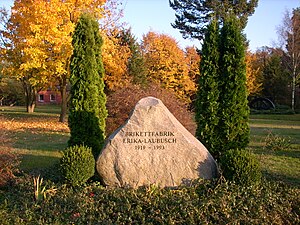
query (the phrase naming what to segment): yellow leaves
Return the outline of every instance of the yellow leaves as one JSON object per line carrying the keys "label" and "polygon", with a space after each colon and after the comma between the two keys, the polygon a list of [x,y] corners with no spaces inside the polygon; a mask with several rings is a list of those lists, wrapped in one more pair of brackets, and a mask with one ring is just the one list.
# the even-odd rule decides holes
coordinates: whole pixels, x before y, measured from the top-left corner
{"label": "yellow leaves", "polygon": [[4,118],[1,122],[0,128],[1,130],[12,131],[28,131],[32,133],[34,133],[38,131],[57,132],[62,132],[66,133],[69,132],[69,128],[68,128],[67,124],[58,122],[56,118],[49,118],[46,122],[44,118],[36,118],[38,117],[30,118],[24,117],[22,120],[22,118],[15,120],[10,120],[6,119],[5,121]]}
{"label": "yellow leaves", "polygon": [[106,0],[67,0],[63,1],[59,0],[52,0],[50,4],[56,4],[57,8],[59,9],[58,11],[62,14],[67,15],[72,23],[76,23],[83,12],[87,12],[91,14],[96,18],[99,19],[103,17],[104,11],[103,5],[105,4]]}
{"label": "yellow leaves", "polygon": [[199,68],[200,62],[200,56],[197,52],[196,48],[194,47],[186,47],[185,51],[185,55],[187,63],[189,70],[189,76],[193,82],[197,84],[198,83],[198,79],[200,75],[200,66]]}
{"label": "yellow leaves", "polygon": [[98,21],[105,16],[105,20],[101,20],[105,25],[102,30],[102,35],[104,39],[102,54],[105,70],[105,81],[108,89],[113,90],[125,85],[129,82],[129,78],[127,70],[128,59],[131,53],[129,47],[121,43],[117,36],[118,31],[114,26],[121,15],[117,13],[118,5],[118,1],[110,0],[105,6],[106,0],[39,0],[16,0],[12,9],[11,21],[9,33],[14,35],[8,35],[13,44],[11,47],[11,55],[6,58],[13,61],[7,71],[11,71],[11,74],[16,74],[19,78],[28,77],[30,83],[35,85],[39,84],[45,87],[49,86],[55,82],[59,82],[69,76],[69,63],[72,52],[72,35],[77,21],[82,12],[87,12],[93,14]]}
{"label": "yellow leaves", "polygon": [[175,39],[165,34],[157,34],[154,32],[150,32],[143,37],[143,48],[146,64],[148,70],[149,78],[153,80],[161,83],[164,88],[174,90],[178,97],[183,99],[187,102],[190,101],[189,97],[196,89],[196,85],[189,76],[189,66],[186,59],[185,53],[179,47]]}
{"label": "yellow leaves", "polygon": [[57,83],[59,79],[69,73],[68,65],[72,52],[72,33],[74,30],[75,24],[83,11],[93,13],[99,20],[103,15],[104,10],[103,8],[104,0],[49,0],[16,0],[13,7],[8,32],[5,33],[10,40],[12,44],[9,49],[10,54],[6,54],[7,58],[10,62],[11,69],[7,68],[7,71],[11,71],[19,77],[30,76],[30,81],[36,84],[40,83],[44,86],[48,86],[55,79]]}
{"label": "yellow leaves", "polygon": [[247,79],[246,81],[248,93],[249,95],[253,95],[259,93],[262,89],[262,84],[260,81],[260,68],[256,68],[255,66],[255,62],[257,59],[256,55],[251,53],[250,51],[247,51],[245,59],[246,63],[246,73]]}
{"label": "yellow leaves", "polygon": [[129,47],[126,45],[122,45],[119,39],[113,36],[108,36],[103,33],[102,35],[104,42],[102,49],[102,55],[105,72],[104,80],[106,85],[109,90],[115,90],[120,87],[125,86],[129,81],[129,77],[127,73],[127,69],[128,59],[131,53]]}

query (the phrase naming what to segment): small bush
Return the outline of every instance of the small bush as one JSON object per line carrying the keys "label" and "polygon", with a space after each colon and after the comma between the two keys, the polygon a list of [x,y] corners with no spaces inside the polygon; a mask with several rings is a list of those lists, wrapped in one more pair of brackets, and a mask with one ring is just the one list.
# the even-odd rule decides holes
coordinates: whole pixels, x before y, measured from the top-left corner
{"label": "small bush", "polygon": [[239,184],[245,185],[249,185],[259,183],[261,179],[262,175],[258,160],[257,160],[253,154],[246,150],[230,150],[225,153],[226,154],[221,155],[220,162],[224,177],[228,180],[233,181]]}
{"label": "small bush", "polygon": [[273,132],[269,132],[268,136],[265,139],[265,149],[273,151],[282,151],[287,150],[291,147],[291,143],[289,138],[287,138],[281,137],[277,135],[272,133]]}
{"label": "small bush", "polygon": [[92,153],[92,149],[88,147],[75,145],[66,149],[64,153],[60,163],[62,174],[66,181],[72,185],[75,186],[80,185],[84,183],[95,174],[95,161],[94,157]]}

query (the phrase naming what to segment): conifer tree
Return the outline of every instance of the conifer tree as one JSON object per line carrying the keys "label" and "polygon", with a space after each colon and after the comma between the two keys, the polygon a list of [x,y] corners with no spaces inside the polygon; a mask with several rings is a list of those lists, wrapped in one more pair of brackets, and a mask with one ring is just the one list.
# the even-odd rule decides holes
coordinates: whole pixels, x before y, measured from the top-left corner
{"label": "conifer tree", "polygon": [[224,21],[229,14],[233,14],[239,21],[242,27],[246,27],[247,21],[249,16],[253,14],[258,4],[258,0],[169,0],[170,7],[175,11],[176,20],[172,25],[174,28],[179,29],[182,34],[184,38],[190,37],[202,40],[206,31],[207,26],[210,20],[215,19],[222,25]]}
{"label": "conifer tree", "polygon": [[73,36],[72,44],[74,48],[70,66],[71,74],[70,78],[71,88],[70,113],[68,122],[69,124],[71,135],[69,142],[69,146],[78,145],[83,145],[91,147],[95,158],[98,157],[105,138],[105,120],[107,116],[107,111],[105,106],[106,102],[106,96],[104,92],[104,83],[103,78],[104,72],[101,55],[102,38],[100,37],[98,24],[89,14],[82,14],[76,26]]}
{"label": "conifer tree", "polygon": [[138,44],[135,39],[134,42],[129,46],[132,54],[130,58],[128,68],[129,66],[129,72],[133,77],[133,82],[142,86],[146,86],[147,84],[147,71],[145,65],[145,60],[142,54],[141,48],[139,44]]}
{"label": "conifer tree", "polygon": [[128,60],[128,72],[129,74],[132,78],[133,83],[136,84],[140,85],[144,87],[147,85],[147,71],[146,69],[144,56],[143,56],[141,47],[137,40],[132,33],[131,28],[130,29],[124,30],[121,32],[121,36],[123,43],[129,47],[131,54]]}
{"label": "conifer tree", "polygon": [[241,28],[235,16],[226,18],[226,19],[220,33],[220,60],[219,64],[220,72],[220,88],[219,113],[220,119],[219,124],[220,140],[222,144],[222,151],[224,152],[231,149],[244,149],[249,142],[249,135],[250,131],[248,122],[249,118],[249,111],[247,99],[246,78],[245,51],[245,38],[242,34]]}
{"label": "conifer tree", "polygon": [[218,25],[216,21],[212,21],[209,25],[207,29],[202,49],[200,67],[199,87],[197,95],[196,106],[195,104],[196,113],[195,117],[197,123],[196,136],[208,149],[212,155],[217,159],[219,155],[218,137],[219,107],[219,89],[218,85],[219,79],[219,50],[218,46],[219,40],[219,30]]}

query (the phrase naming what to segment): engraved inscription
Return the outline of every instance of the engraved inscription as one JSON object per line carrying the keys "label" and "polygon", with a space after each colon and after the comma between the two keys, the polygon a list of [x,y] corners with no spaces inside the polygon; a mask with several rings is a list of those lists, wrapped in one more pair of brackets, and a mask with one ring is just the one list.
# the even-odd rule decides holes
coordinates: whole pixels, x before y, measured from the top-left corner
{"label": "engraved inscription", "polygon": [[173,144],[177,141],[174,132],[168,131],[149,131],[145,132],[139,131],[135,131],[133,132],[125,132],[123,140],[124,145],[125,144],[134,144],[135,151],[136,150],[143,150],[148,149],[157,150],[161,150],[165,149],[167,144]]}

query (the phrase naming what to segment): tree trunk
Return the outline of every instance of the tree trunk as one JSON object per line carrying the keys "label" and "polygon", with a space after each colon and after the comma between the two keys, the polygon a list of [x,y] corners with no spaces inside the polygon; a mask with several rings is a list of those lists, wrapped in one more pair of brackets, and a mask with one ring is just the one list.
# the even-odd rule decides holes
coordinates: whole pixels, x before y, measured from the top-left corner
{"label": "tree trunk", "polygon": [[296,84],[296,74],[295,76],[296,71],[293,75],[292,82],[292,98],[291,107],[294,112],[295,109],[295,98]]}
{"label": "tree trunk", "polygon": [[27,112],[29,113],[33,113],[35,108],[35,103],[27,105]]}
{"label": "tree trunk", "polygon": [[23,87],[25,91],[25,95],[26,107],[28,113],[33,113],[36,105],[36,96],[37,92],[35,88],[25,80],[23,80]]}
{"label": "tree trunk", "polygon": [[27,112],[29,113],[33,113],[36,105],[36,92],[30,88],[31,89],[30,91],[26,97],[26,102]]}
{"label": "tree trunk", "polygon": [[61,98],[62,100],[61,105],[61,109],[59,121],[60,122],[64,123],[66,121],[67,107],[67,84],[66,79],[63,79],[62,83],[60,87]]}

